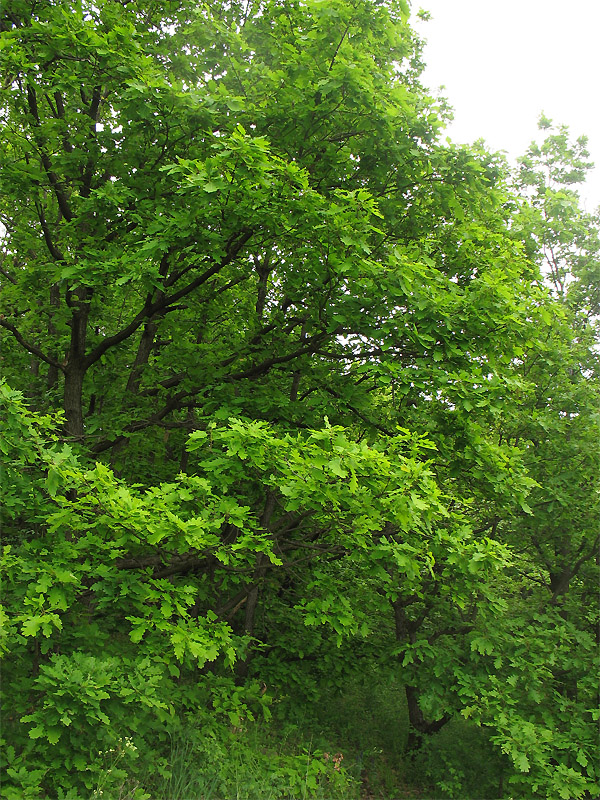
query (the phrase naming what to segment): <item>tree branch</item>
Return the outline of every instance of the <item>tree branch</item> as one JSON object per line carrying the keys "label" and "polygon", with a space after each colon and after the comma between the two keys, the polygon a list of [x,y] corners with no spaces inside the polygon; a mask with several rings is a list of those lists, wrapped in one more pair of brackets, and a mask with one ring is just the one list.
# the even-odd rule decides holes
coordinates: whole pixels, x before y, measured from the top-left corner
{"label": "tree branch", "polygon": [[61,370],[63,373],[65,369],[63,365],[55,359],[45,354],[40,348],[26,340],[14,325],[6,320],[3,315],[0,315],[0,326],[3,327],[12,333],[22,347],[46,363]]}
{"label": "tree branch", "polygon": [[119,344],[128,338],[142,325],[145,320],[150,318],[156,314],[166,314],[177,301],[193,292],[231,262],[237,255],[245,243],[251,238],[253,231],[247,228],[237,240],[235,245],[225,258],[216,263],[184,287],[170,295],[161,297],[153,303],[146,303],[142,309],[125,328],[113,335],[104,339],[86,358],[83,366],[87,369],[104,355],[110,348]]}
{"label": "tree branch", "polygon": [[[73,217],[67,197],[56,175],[53,171],[50,159],[44,148],[44,144],[41,137],[38,132],[36,138],[42,164],[56,196],[60,210],[66,220],[71,221]],[[34,129],[41,133],[41,122],[39,116],[36,93],[31,84],[27,84],[27,97],[29,110],[34,120]]]}
{"label": "tree branch", "polygon": [[54,243],[47,223],[42,205],[39,201],[35,201],[35,205],[46,244],[51,255],[57,261],[64,261],[64,257],[61,251]]}

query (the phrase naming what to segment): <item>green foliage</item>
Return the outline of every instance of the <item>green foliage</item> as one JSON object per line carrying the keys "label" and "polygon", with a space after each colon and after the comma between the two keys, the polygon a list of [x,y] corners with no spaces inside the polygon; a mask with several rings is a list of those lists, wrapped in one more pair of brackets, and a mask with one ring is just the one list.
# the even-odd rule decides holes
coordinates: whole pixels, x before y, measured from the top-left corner
{"label": "green foliage", "polygon": [[330,754],[300,743],[293,747],[291,742],[277,740],[279,732],[276,727],[270,731],[260,726],[245,726],[231,730],[217,731],[213,738],[189,729],[184,732],[184,738],[173,740],[170,759],[170,774],[168,778],[150,783],[153,796],[185,800],[191,797],[205,797],[220,800],[235,797],[257,797],[274,800],[292,797],[297,798],[337,799],[357,797],[356,787],[344,768],[331,758]]}
{"label": "green foliage", "polygon": [[[584,798],[599,791],[594,748],[599,506],[598,217],[581,212],[573,187],[590,167],[584,141],[542,119],[546,140],[531,147],[512,179],[503,161],[482,149],[440,144],[446,109],[421,87],[421,44],[410,27],[407,3],[364,0],[175,4],[6,0],[0,12],[1,115],[6,142],[0,157],[0,192],[3,382],[0,386],[3,522],[1,638],[6,693],[4,791],[8,798],[62,797],[251,796],[348,797],[356,790],[362,768],[341,766],[336,733],[298,736],[298,695],[313,706],[346,695],[361,675],[377,679],[373,702],[389,680],[404,693],[400,727],[385,743],[374,729],[358,751],[395,750],[377,762],[385,792],[419,768],[438,794],[453,798],[477,791],[473,772],[459,765],[449,737],[497,753],[482,785],[510,796]],[[279,730],[296,732],[289,749],[273,744]]]}

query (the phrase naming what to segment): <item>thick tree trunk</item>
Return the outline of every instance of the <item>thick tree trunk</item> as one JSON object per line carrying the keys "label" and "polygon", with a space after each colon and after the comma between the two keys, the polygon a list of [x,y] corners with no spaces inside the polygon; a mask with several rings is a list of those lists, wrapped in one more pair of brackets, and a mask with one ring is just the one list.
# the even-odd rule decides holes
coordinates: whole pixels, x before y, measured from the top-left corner
{"label": "thick tree trunk", "polygon": [[70,344],[67,363],[65,370],[64,403],[64,408],[67,420],[67,431],[69,435],[77,439],[82,439],[84,434],[83,415],[83,381],[86,373],[85,354],[88,318],[90,309],[89,302],[93,291],[84,287],[80,287],[73,292],[69,292],[67,296],[67,304],[72,310],[72,315],[69,324],[71,329]]}
{"label": "thick tree trunk", "polygon": [[[446,714],[442,718],[431,721],[427,721],[419,704],[418,690],[413,686],[406,684],[405,689],[409,720],[409,730],[405,751],[412,759],[423,745],[424,736],[433,734],[441,729],[451,718],[451,714]],[[409,619],[406,612],[405,606],[401,600],[392,601],[394,613],[396,640],[400,642],[409,642],[413,645],[416,640],[416,634],[421,620],[414,621]]]}
{"label": "thick tree trunk", "polygon": [[419,704],[419,699],[417,690],[413,686],[405,685],[405,692],[407,701],[409,720],[409,731],[405,751],[411,758],[423,747],[424,737],[431,735],[437,732],[451,720],[451,714],[445,714],[442,718],[431,721],[426,720]]}
{"label": "thick tree trunk", "polygon": [[68,323],[71,330],[69,349],[65,368],[64,401],[64,407],[67,423],[66,427],[68,435],[76,439],[82,439],[84,435],[83,412],[83,382],[88,365],[86,363],[86,351],[87,330],[90,307],[93,291],[90,287],[79,286],[73,290],[67,289],[65,298],[67,306],[71,309],[71,318]]}
{"label": "thick tree trunk", "polygon": [[68,435],[76,439],[82,439],[84,434],[83,413],[82,399],[83,383],[85,372],[82,367],[78,365],[69,366],[65,372],[64,397],[64,407],[67,423],[66,427]]}
{"label": "thick tree trunk", "polygon": [[405,755],[411,760],[415,758],[422,748],[424,743],[423,733],[411,726],[408,731],[408,735],[404,751]]}

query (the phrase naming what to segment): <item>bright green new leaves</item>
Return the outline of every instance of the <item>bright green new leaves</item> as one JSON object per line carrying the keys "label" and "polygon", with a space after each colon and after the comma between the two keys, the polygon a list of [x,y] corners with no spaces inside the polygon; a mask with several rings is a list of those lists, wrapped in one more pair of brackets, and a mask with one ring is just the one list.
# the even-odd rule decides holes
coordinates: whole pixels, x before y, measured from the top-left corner
{"label": "bright green new leaves", "polygon": [[[46,743],[40,751],[25,747],[28,758],[54,760],[69,752],[76,769],[92,769],[85,781],[93,781],[92,750],[114,745],[114,728],[132,735],[166,724],[174,713],[173,702],[188,703],[172,681],[218,659],[230,669],[248,642],[231,628],[229,596],[246,602],[255,585],[282,580],[297,560],[319,559],[319,570],[341,558],[364,559],[377,541],[376,557],[388,562],[390,547],[412,538],[411,557],[402,571],[418,585],[422,563],[431,572],[431,521],[446,516],[430,471],[418,457],[431,443],[402,431],[383,448],[354,441],[339,425],[292,436],[278,436],[267,423],[236,421],[193,434],[188,445],[195,462],[194,475],[180,474],[175,482],[148,488],[128,486],[102,464],[83,470],[69,452],[50,450],[35,428],[47,423],[26,412],[18,394],[5,390],[3,414],[9,430],[19,427],[25,434],[23,449],[8,438],[3,447],[9,468],[31,452],[26,479],[34,486],[48,469],[55,477],[39,498],[39,521],[32,526],[19,516],[6,530],[4,551],[6,622],[4,648],[15,665],[4,677],[15,700],[11,730],[19,721],[32,740]],[[39,699],[27,714],[18,695],[32,658],[34,665],[33,689]],[[327,618],[343,637],[355,630],[349,605]],[[126,706],[140,703],[155,718],[132,716]],[[209,581],[190,576],[213,574],[220,588],[217,594]],[[92,727],[84,737],[78,714]],[[260,516],[254,511],[261,496],[265,506]],[[42,756],[49,745],[52,755]]]}
{"label": "bright green new leaves", "polygon": [[516,791],[533,793],[538,796],[550,791],[557,797],[578,798],[598,791],[599,777],[594,757],[596,735],[594,721],[596,676],[599,667],[597,649],[592,636],[580,630],[554,609],[544,613],[525,613],[506,614],[506,628],[502,622],[490,627],[485,638],[472,639],[471,646],[479,655],[480,668],[489,673],[488,688],[483,694],[477,681],[462,674],[460,678],[462,700],[467,704],[461,713],[495,729],[494,740],[515,764],[516,771],[510,780]]}

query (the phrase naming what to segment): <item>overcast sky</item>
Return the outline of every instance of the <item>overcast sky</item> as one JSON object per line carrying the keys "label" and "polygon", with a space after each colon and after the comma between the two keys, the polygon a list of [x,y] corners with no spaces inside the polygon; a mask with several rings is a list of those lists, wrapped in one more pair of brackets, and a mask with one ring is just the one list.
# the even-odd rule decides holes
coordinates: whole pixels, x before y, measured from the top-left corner
{"label": "overcast sky", "polygon": [[600,0],[479,0],[412,0],[413,14],[422,8],[431,12],[432,19],[425,23],[413,18],[416,29],[427,39],[424,82],[431,88],[445,85],[443,93],[454,108],[455,120],[446,133],[456,142],[470,142],[483,137],[493,150],[505,150],[512,159],[523,154],[537,132],[537,121],[541,111],[556,123],[568,125],[573,136],[588,135],[591,158],[597,165],[584,186],[578,187],[585,206],[591,212],[600,202]]}

